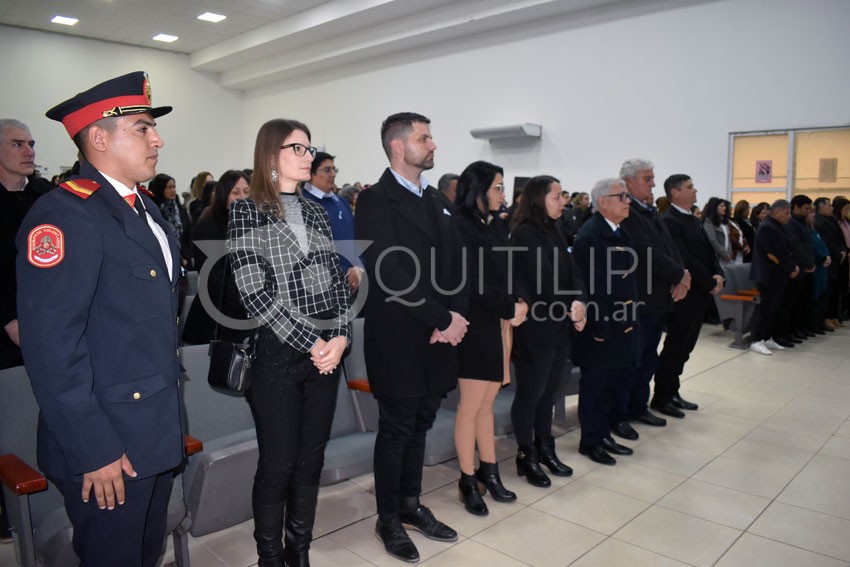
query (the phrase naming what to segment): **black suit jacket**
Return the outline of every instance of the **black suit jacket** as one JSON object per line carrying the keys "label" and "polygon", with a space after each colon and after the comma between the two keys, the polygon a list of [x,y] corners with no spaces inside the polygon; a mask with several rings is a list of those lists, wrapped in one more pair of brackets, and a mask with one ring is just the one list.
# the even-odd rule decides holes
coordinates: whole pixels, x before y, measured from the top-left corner
{"label": "black suit jacket", "polygon": [[621,223],[632,238],[634,249],[638,257],[637,275],[640,296],[643,303],[642,310],[648,313],[663,314],[669,311],[672,302],[670,287],[682,280],[684,269],[679,252],[673,243],[667,228],[654,208],[650,209],[640,206],[633,200],[630,206],[630,216]]}
{"label": "black suit jacket", "polygon": [[668,228],[670,235],[677,246],[685,267],[690,272],[692,280],[691,288],[688,294],[698,292],[708,294],[715,287],[716,283],[713,276],[723,274],[713,247],[699,221],[694,215],[687,215],[678,211],[672,204],[664,214],[663,218]]}
{"label": "black suit jacket", "polygon": [[776,287],[781,287],[785,286],[796,265],[783,225],[769,216],[765,221],[761,223],[756,233],[753,249],[753,258],[750,273],[751,280],[757,284]]}
{"label": "black suit jacket", "polygon": [[587,288],[589,297],[587,323],[583,332],[578,334],[571,358],[576,364],[595,368],[616,369],[634,367],[637,354],[637,335],[638,291],[633,257],[629,250],[633,241],[621,225],[620,236],[616,235],[600,213],[595,213],[580,229],[573,247],[573,257]]}
{"label": "black suit jacket", "polygon": [[366,269],[368,294],[364,312],[364,343],[366,366],[371,389],[375,397],[423,397],[445,392],[457,386],[457,349],[446,343],[428,344],[434,329],[446,329],[451,322],[450,310],[465,316],[467,309],[467,281],[461,255],[461,244],[450,203],[440,192],[429,186],[420,198],[399,184],[388,168],[378,182],[360,194],[355,217],[355,236],[365,246],[362,256]]}

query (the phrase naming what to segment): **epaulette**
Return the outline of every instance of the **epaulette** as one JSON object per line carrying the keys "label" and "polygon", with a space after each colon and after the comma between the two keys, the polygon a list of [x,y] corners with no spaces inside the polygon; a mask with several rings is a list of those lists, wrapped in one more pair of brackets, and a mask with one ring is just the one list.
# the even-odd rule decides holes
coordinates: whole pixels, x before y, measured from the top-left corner
{"label": "epaulette", "polygon": [[136,190],[141,193],[151,198],[155,197],[154,193],[144,186],[142,185],[136,185]]}
{"label": "epaulette", "polygon": [[92,180],[84,179],[73,179],[60,184],[60,187],[85,200],[100,188],[100,184]]}

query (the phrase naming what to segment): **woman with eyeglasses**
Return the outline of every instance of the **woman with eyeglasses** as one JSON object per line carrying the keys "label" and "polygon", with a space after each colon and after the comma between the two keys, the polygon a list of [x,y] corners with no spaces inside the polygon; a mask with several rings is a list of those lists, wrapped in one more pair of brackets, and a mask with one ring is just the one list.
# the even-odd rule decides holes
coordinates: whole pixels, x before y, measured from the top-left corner
{"label": "woman with eyeglasses", "polygon": [[[461,476],[459,483],[459,496],[467,511],[476,515],[487,515],[489,511],[479,491],[479,484],[498,502],[516,501],[516,494],[506,489],[501,481],[495,452],[493,407],[501,386],[510,382],[511,329],[523,323],[528,309],[528,295],[524,288],[511,281],[507,254],[503,249],[509,246],[507,228],[499,216],[499,210],[505,200],[502,168],[482,160],[469,165],[459,176],[455,203],[457,223],[465,251],[466,269],[470,292],[468,319],[470,324],[468,334],[458,347],[460,400],[457,408],[454,435]],[[477,441],[480,467],[475,471],[475,451]]]}
{"label": "woman with eyeglasses", "polygon": [[586,296],[579,272],[567,250],[566,239],[556,224],[563,211],[559,198],[561,186],[557,178],[545,175],[530,179],[523,190],[523,198],[512,220],[511,244],[514,248],[514,264],[517,277],[526,284],[530,294],[528,320],[516,330],[513,356],[516,372],[516,392],[511,413],[513,428],[519,447],[516,459],[517,473],[534,486],[547,487],[552,483],[540,466],[545,465],[555,476],[571,476],[573,470],[558,459],[551,429],[554,402],[570,352],[572,332],[582,332],[586,323]]}
{"label": "woman with eyeglasses", "polygon": [[330,434],[337,393],[340,360],[350,341],[349,291],[333,245],[332,234],[324,208],[302,197],[297,190],[299,183],[310,179],[311,164],[316,154],[307,126],[294,120],[276,119],[265,123],[258,132],[254,152],[254,170],[250,186],[250,198],[231,203],[227,243],[235,277],[246,312],[260,323],[252,383],[246,394],[256,425],[259,456],[252,498],[259,567],[307,566],[325,446]]}

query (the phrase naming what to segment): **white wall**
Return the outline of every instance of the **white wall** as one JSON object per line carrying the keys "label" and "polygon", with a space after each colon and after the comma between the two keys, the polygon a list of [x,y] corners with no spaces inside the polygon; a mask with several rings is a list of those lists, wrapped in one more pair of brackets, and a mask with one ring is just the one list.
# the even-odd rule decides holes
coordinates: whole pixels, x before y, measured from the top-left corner
{"label": "white wall", "polygon": [[172,105],[175,111],[158,119],[158,131],[165,142],[157,170],[175,176],[179,191],[187,190],[190,180],[199,170],[210,170],[218,177],[225,169],[250,167],[252,149],[244,143],[242,93],[230,93],[218,87],[215,79],[190,70],[187,56],[167,52],[10,27],[0,26],[0,74],[2,78],[0,116],[20,119],[29,126],[36,142],[36,163],[47,166],[50,175],[58,174],[60,166],[71,166],[76,158],[76,149],[61,123],[49,120],[43,115],[48,109],[79,92],[107,79],[138,70],[148,71],[151,81],[154,105]]}
{"label": "white wall", "polygon": [[[726,194],[728,133],[736,131],[850,124],[850,65],[846,64],[850,48],[850,3],[846,0],[729,0],[687,6],[626,19],[578,24],[566,19],[508,33],[491,33],[484,48],[465,49],[463,44],[445,46],[431,53],[403,54],[354,69],[337,70],[319,76],[246,94],[246,128],[254,130],[272,115],[299,118],[312,128],[314,143],[337,155],[340,182],[374,182],[386,165],[377,136],[381,120],[395,111],[410,110],[429,115],[438,149],[432,183],[445,171],[458,172],[475,159],[487,159],[505,167],[507,177],[550,173],[560,177],[568,190],[588,190],[596,180],[617,174],[623,160],[636,155],[654,160],[659,185],[654,194],[664,194],[660,184],[667,175],[681,171],[692,175],[700,191],[699,202]],[[529,121],[543,124],[543,141],[532,145],[506,147],[470,138],[469,129]]]}
{"label": "white wall", "polygon": [[[438,147],[435,168],[429,175],[433,183],[446,171],[458,172],[473,160],[486,159],[504,166],[508,178],[543,173],[558,175],[568,190],[588,190],[597,179],[617,174],[623,160],[637,155],[654,160],[659,183],[673,172],[691,173],[700,192],[699,201],[726,194],[728,132],[850,124],[850,66],[846,62],[850,49],[850,0],[722,0],[699,3],[670,2],[683,7],[626,18],[572,17],[500,32],[338,69],[239,95],[219,88],[214,79],[190,70],[187,56],[0,26],[1,115],[19,117],[30,125],[38,144],[38,160],[54,172],[73,161],[74,150],[61,125],[43,118],[44,110],[98,81],[134,70],[147,70],[151,74],[155,104],[172,104],[176,111],[158,121],[166,144],[158,170],[175,175],[181,191],[197,171],[209,168],[216,176],[231,167],[250,167],[254,135],[262,122],[275,117],[296,117],[311,126],[314,143],[338,155],[339,182],[374,182],[386,165],[377,134],[383,117],[408,109],[429,115]],[[470,138],[469,129],[528,121],[542,123],[544,139],[532,145],[498,145]]]}

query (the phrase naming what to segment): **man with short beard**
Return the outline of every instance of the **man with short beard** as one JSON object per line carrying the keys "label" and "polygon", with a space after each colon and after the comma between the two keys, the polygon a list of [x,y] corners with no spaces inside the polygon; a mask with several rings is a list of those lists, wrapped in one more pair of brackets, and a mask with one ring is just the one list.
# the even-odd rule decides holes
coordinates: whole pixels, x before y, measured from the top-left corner
{"label": "man with short beard", "polygon": [[436,519],[429,509],[419,502],[426,434],[433,424],[443,395],[457,386],[457,346],[463,338],[469,325],[464,317],[467,307],[461,246],[449,201],[426,181],[421,173],[433,167],[435,146],[430,132],[430,120],[417,113],[399,113],[386,118],[381,129],[382,144],[390,163],[378,182],[359,196],[355,225],[356,239],[370,243],[363,253],[369,288],[364,314],[364,349],[369,384],[379,406],[379,425],[374,454],[374,474],[378,516],[375,533],[391,556],[410,562],[418,561],[420,554],[404,529],[415,529],[430,539],[449,542],[457,540],[457,532]]}

